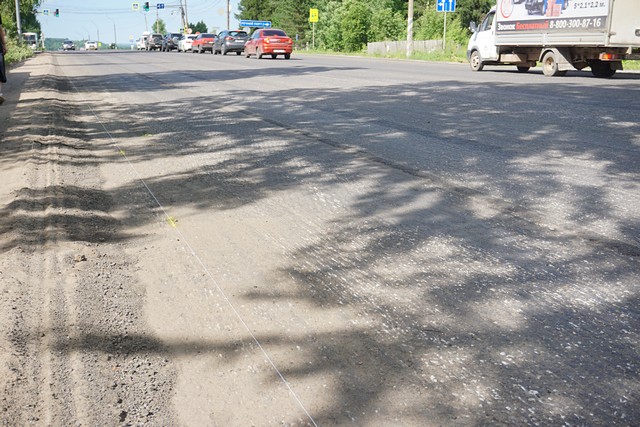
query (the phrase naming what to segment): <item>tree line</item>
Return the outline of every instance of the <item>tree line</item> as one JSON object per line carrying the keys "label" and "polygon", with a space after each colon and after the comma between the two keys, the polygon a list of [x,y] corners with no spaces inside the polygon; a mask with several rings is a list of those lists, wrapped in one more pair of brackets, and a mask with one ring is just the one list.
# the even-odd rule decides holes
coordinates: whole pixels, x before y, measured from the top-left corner
{"label": "tree line", "polygon": [[[403,40],[407,39],[408,0],[240,0],[239,11],[235,18],[242,20],[262,20],[271,21],[273,26],[284,30],[301,45],[310,44],[313,37],[316,48],[343,52],[353,52],[363,50],[369,42]],[[469,36],[468,26],[470,21],[478,22],[491,6],[495,4],[495,0],[457,0],[456,12],[447,14],[447,41],[451,41],[455,44],[466,44]],[[444,14],[436,11],[436,0],[414,0],[414,40],[443,39]],[[309,22],[309,11],[312,7],[319,10],[319,19],[315,26],[315,38],[312,26]]]}
{"label": "tree line", "polygon": [[[19,4],[21,29],[23,33],[28,32],[41,33],[41,27],[36,17],[36,11],[40,6],[42,0],[20,0]],[[16,6],[14,1],[4,0],[6,1],[0,1],[0,14],[2,17],[3,26],[9,37],[15,38],[17,34]]]}
{"label": "tree line", "polygon": [[[32,55],[34,51],[18,42],[18,36],[16,16],[16,6],[15,1],[4,0],[0,0],[0,15],[2,19],[3,26],[7,35],[8,52],[3,59],[9,64],[20,61]],[[40,7],[41,0],[20,0],[19,4],[21,29],[23,33],[30,32],[41,34],[41,27],[36,17],[36,10]]]}
{"label": "tree line", "polygon": [[[240,0],[237,19],[258,20],[269,20],[276,27],[283,29],[301,45],[311,44],[313,37],[317,48],[342,52],[353,52],[363,50],[368,42],[402,40],[407,39],[408,0]],[[478,22],[491,6],[495,4],[495,0],[457,0],[456,12],[447,14],[447,44],[465,44],[469,36],[468,25],[471,20]],[[445,15],[436,11],[436,0],[414,0],[414,40],[442,39]],[[35,11],[39,9],[42,0],[19,0],[22,32],[41,32],[40,24],[37,20]],[[15,1],[2,1],[0,7],[4,26],[9,36],[15,38],[17,33]],[[319,20],[315,27],[315,38],[312,33],[312,26],[309,22],[309,11],[312,7],[319,10]],[[203,22],[189,25],[194,29],[207,31]]]}

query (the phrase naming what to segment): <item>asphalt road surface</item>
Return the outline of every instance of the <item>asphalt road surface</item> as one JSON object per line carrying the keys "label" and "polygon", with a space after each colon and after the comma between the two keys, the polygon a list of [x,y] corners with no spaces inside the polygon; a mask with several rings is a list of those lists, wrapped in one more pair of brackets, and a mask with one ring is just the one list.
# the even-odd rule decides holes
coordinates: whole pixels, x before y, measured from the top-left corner
{"label": "asphalt road surface", "polygon": [[536,425],[640,425],[640,74],[623,72],[610,79],[595,79],[587,72],[573,72],[562,78],[546,78],[537,68],[524,75],[509,66],[472,73],[467,65],[334,56],[294,54],[290,60],[170,52],[61,52],[40,55],[12,70],[0,116],[0,236],[0,420],[6,425],[361,425],[365,426]]}

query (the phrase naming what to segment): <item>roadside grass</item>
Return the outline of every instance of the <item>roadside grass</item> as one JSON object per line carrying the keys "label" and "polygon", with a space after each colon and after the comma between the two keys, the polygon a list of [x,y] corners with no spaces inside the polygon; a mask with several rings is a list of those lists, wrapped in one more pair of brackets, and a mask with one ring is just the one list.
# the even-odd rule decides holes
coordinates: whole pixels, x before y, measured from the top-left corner
{"label": "roadside grass", "polygon": [[626,70],[640,70],[640,60],[630,60],[626,61],[623,61],[623,68]]}
{"label": "roadside grass", "polygon": [[[445,50],[439,50],[431,52],[413,52],[409,59],[442,62],[452,62],[463,63],[467,62],[466,53],[466,49],[460,46],[456,46]],[[406,53],[398,53],[398,58],[406,58]]]}
{"label": "roadside grass", "polygon": [[34,55],[32,50],[28,47],[24,45],[18,43],[14,40],[10,38],[7,38],[7,53],[4,58],[6,63],[9,64],[19,62]]}
{"label": "roadside grass", "polygon": [[[446,49],[446,51],[439,50],[431,52],[418,52],[414,51],[409,59],[416,60],[463,63],[467,62],[466,53],[466,48],[459,46],[454,46],[456,47]],[[407,59],[406,52],[397,52],[386,54],[376,54],[370,55],[365,51],[343,52],[315,49],[299,49],[295,51],[301,53],[333,55],[356,56],[382,58]]]}
{"label": "roadside grass", "polygon": [[[413,52],[409,59],[414,60],[418,60],[442,62],[447,62],[464,63],[468,62],[466,55],[466,48],[458,45],[451,48],[447,48],[446,51],[440,50],[429,52]],[[316,49],[298,49],[297,52],[302,53],[336,55],[353,55],[367,57],[403,59],[407,59],[406,52],[401,52],[390,53],[385,55],[379,54],[369,55],[366,51],[350,52],[340,52]],[[627,60],[623,61],[623,70],[640,70],[640,60]],[[539,62],[536,67],[540,67]]]}
{"label": "roadside grass", "polygon": [[461,46],[456,46],[443,50],[437,50],[430,52],[413,51],[410,57],[407,58],[406,52],[397,52],[385,54],[378,54],[370,55],[365,52],[362,54],[366,56],[386,58],[405,59],[430,61],[443,62],[450,62],[463,63],[467,62],[466,53],[466,49]]}

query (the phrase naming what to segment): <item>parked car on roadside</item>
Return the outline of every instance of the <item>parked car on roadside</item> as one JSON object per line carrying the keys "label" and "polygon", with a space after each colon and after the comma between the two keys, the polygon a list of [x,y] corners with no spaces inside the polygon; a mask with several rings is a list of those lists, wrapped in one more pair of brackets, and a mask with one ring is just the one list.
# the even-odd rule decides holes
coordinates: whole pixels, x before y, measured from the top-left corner
{"label": "parked car on roadside", "polygon": [[196,35],[192,34],[186,34],[178,43],[178,51],[180,52],[184,52],[191,51],[192,47],[192,43],[195,38],[196,38]]}
{"label": "parked car on roadside", "polygon": [[277,29],[257,29],[251,36],[245,45],[244,50],[244,54],[248,59],[251,55],[255,55],[257,59],[261,59],[265,55],[269,55],[274,59],[279,55],[283,55],[285,59],[290,59],[293,48],[293,42],[291,38],[287,36],[283,30]]}
{"label": "parked car on roadside", "polygon": [[98,43],[94,41],[86,41],[85,44],[85,50],[98,50]]}
{"label": "parked car on roadside", "polygon": [[167,33],[163,38],[162,44],[161,51],[166,52],[178,49],[178,44],[180,40],[185,36],[179,33]]}
{"label": "parked car on roadside", "polygon": [[146,49],[147,51],[156,50],[160,50],[162,46],[162,42],[163,38],[162,34],[157,33],[153,33],[148,36],[146,43]]}
{"label": "parked car on roadside", "polygon": [[193,53],[197,52],[200,53],[204,53],[205,51],[209,51],[213,54],[213,45],[216,39],[216,35],[207,33],[201,33],[193,40],[191,49]]}
{"label": "parked car on roadside", "polygon": [[236,52],[237,55],[241,55],[244,50],[244,46],[249,37],[247,32],[239,30],[224,30],[217,35],[217,39],[214,43],[213,52],[215,54],[219,53],[225,55],[229,52]]}
{"label": "parked car on roadside", "polygon": [[73,41],[69,40],[65,40],[63,43],[62,47],[64,51],[71,50],[75,50],[76,48],[76,47]]}
{"label": "parked car on roadside", "polygon": [[137,50],[146,50],[146,43],[148,36],[149,35],[144,34],[139,38],[138,38],[136,42],[136,46]]}

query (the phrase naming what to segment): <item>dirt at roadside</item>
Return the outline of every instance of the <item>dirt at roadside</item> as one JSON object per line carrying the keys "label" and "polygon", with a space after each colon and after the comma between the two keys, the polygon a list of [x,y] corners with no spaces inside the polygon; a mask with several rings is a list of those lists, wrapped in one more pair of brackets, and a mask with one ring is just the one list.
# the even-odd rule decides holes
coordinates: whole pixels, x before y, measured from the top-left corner
{"label": "dirt at roadside", "polygon": [[174,389],[175,371],[170,356],[161,343],[148,332],[142,311],[145,291],[136,278],[136,259],[127,253],[119,236],[122,226],[111,213],[114,203],[110,195],[102,189],[103,180],[90,164],[104,155],[81,123],[72,120],[79,108],[70,97],[73,89],[63,77],[55,77],[54,65],[44,56],[31,60],[11,72],[15,77],[5,89],[9,99],[0,113],[0,249],[0,425],[175,425],[170,403]]}

